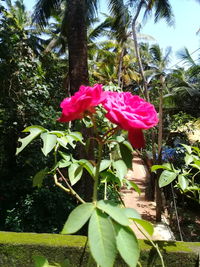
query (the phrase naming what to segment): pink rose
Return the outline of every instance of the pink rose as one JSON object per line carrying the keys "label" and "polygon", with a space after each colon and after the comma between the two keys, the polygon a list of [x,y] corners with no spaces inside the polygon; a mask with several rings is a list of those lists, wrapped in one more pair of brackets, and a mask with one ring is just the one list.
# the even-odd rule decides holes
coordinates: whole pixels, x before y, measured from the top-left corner
{"label": "pink rose", "polygon": [[94,113],[95,112],[95,108],[94,107],[98,105],[103,99],[103,96],[102,85],[98,84],[95,84],[94,87],[84,86],[80,86],[79,91],[78,91],[71,97],[66,98],[61,102],[60,106],[62,109],[62,114],[60,118],[59,119],[60,122],[68,122],[74,120],[83,118],[86,112]]}
{"label": "pink rose", "polygon": [[118,125],[123,129],[128,130],[128,136],[129,140],[133,146],[133,147],[137,148],[141,148],[145,146],[144,137],[142,131],[144,129],[148,129],[154,126],[158,123],[158,118],[157,113],[153,105],[147,102],[143,99],[136,95],[133,95],[129,92],[124,92],[120,93],[116,92],[106,92],[105,98],[103,102],[103,107],[109,112],[105,115],[110,121]]}

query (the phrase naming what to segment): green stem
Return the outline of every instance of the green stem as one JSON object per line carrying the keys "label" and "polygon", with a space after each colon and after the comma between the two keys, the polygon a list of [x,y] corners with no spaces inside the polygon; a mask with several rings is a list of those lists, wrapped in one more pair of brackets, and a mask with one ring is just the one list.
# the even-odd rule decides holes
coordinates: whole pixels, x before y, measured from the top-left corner
{"label": "green stem", "polygon": [[195,175],[192,176],[192,181],[194,187],[195,184],[194,179],[200,172],[199,170]]}
{"label": "green stem", "polygon": [[145,231],[142,231],[138,225],[134,222],[134,223],[139,231],[140,231],[151,244],[156,250],[160,258],[162,267],[166,267],[165,266],[164,262],[163,257],[159,249],[158,244],[156,244],[143,232]]}
{"label": "green stem", "polygon": [[104,190],[104,200],[107,200],[107,180],[105,181]]}
{"label": "green stem", "polygon": [[105,142],[106,142],[106,138],[107,139],[111,136],[115,134],[115,132],[119,130],[121,128],[118,126],[109,130],[104,134],[102,138],[104,141]]}
{"label": "green stem", "polygon": [[57,163],[57,149],[58,151],[59,144],[56,144],[55,148],[54,149],[54,160],[56,166]]}
{"label": "green stem", "polygon": [[98,147],[99,148],[98,155],[98,159],[97,161],[95,174],[94,178],[95,182],[94,181],[93,196],[93,202],[96,203],[97,201],[97,192],[99,180],[99,173],[101,160],[102,156],[103,148],[103,143],[100,141],[99,140]]}
{"label": "green stem", "polygon": [[67,181],[65,177],[63,175],[61,171],[57,168],[57,170],[60,175],[65,182],[68,187],[69,188],[65,188],[62,184],[57,181],[57,177],[55,173],[54,178],[55,184],[64,190],[69,193],[70,192],[76,199],[77,197],[77,200],[84,204],[85,202],[78,194],[70,185]]}

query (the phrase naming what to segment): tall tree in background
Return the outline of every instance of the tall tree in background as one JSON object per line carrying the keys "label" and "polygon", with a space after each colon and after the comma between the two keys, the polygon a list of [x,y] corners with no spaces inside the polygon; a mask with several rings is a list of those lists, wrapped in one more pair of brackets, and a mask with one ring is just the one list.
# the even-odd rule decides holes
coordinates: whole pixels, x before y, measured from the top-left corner
{"label": "tall tree in background", "polygon": [[61,30],[61,34],[67,37],[67,41],[69,58],[69,84],[68,88],[71,94],[78,90],[79,86],[82,84],[88,84],[89,82],[88,68],[87,57],[88,57],[87,50],[87,24],[88,20],[92,18],[96,14],[97,8],[97,0],[68,0],[64,1],[60,0],[39,0],[36,5],[35,8],[33,20],[41,26],[43,27],[47,25],[48,20],[52,15],[56,13],[60,14],[62,6],[64,6],[64,14],[62,22]]}

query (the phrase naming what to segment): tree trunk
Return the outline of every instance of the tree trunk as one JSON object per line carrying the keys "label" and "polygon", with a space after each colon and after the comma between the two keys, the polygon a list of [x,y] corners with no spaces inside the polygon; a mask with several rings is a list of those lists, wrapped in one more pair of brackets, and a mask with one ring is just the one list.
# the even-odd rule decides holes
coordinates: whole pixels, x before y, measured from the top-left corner
{"label": "tree trunk", "polygon": [[136,14],[134,18],[133,17],[132,26],[132,32],[134,44],[136,56],[138,63],[139,68],[141,76],[142,76],[143,87],[144,89],[142,93],[143,93],[146,100],[149,101],[149,93],[148,91],[146,78],[144,74],[144,71],[141,59],[138,43],[137,39],[136,26],[136,22],[141,10],[143,5],[144,5],[144,1],[141,1],[139,5],[138,6]]}
{"label": "tree trunk", "polygon": [[88,68],[87,55],[87,37],[86,14],[86,0],[68,0],[67,5],[67,37],[69,57],[69,90],[71,94],[74,94],[79,88],[81,84],[87,85],[89,82]]}
{"label": "tree trunk", "polygon": [[[160,77],[161,87],[159,91],[160,94],[159,99],[159,121],[158,128],[159,126],[158,133],[158,157],[157,164],[160,165],[162,164],[162,149],[163,131],[163,92],[165,85],[164,77],[162,74]],[[157,173],[156,186],[155,188],[156,192],[156,221],[159,222],[161,221],[161,215],[163,206],[162,204],[162,200],[161,191],[159,187],[158,182],[160,175],[162,171],[158,171]]]}
{"label": "tree trunk", "polygon": [[[68,75],[69,83],[68,82],[69,87],[68,89],[71,95],[73,95],[79,89],[80,85],[88,85],[89,83],[88,65],[87,38],[87,30],[86,19],[87,7],[86,0],[67,0],[67,38],[69,58],[69,71]],[[76,185],[76,189],[78,193],[82,195],[86,201],[91,201],[93,189],[93,182],[91,177],[87,174],[89,173],[85,172],[80,182]],[[89,128],[81,132],[86,140],[92,134]],[[81,147],[80,146],[79,155],[80,158],[87,158],[85,152],[85,148]],[[93,159],[93,153],[89,156]]]}
{"label": "tree trunk", "polygon": [[122,49],[120,53],[119,61],[118,74],[118,88],[119,86],[122,90],[122,85],[121,87],[122,83],[122,71],[123,63],[123,59],[125,52],[125,50],[122,46]]}

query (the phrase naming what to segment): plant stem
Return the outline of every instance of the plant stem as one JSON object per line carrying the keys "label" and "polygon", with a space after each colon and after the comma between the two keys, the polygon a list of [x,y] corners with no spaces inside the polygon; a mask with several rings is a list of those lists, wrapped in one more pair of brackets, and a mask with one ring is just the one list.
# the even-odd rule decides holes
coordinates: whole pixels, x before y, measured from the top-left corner
{"label": "plant stem", "polygon": [[54,149],[54,162],[56,166],[57,163],[57,152],[59,145],[60,144],[56,144],[55,148]]}
{"label": "plant stem", "polygon": [[106,138],[107,140],[109,136],[114,135],[116,131],[120,129],[119,126],[116,127],[109,130],[104,134],[102,138],[104,141],[105,143]]}
{"label": "plant stem", "polygon": [[200,172],[199,170],[197,173],[192,176],[192,180],[193,186],[195,185],[194,180],[194,179]]}
{"label": "plant stem", "polygon": [[58,182],[57,176],[58,175],[54,174],[54,179],[55,185],[56,185],[65,191],[65,192],[70,193],[70,190],[62,185],[62,184]]}
{"label": "plant stem", "polygon": [[122,205],[125,207],[125,204],[117,188],[116,189],[116,185],[114,185],[114,188],[120,200]]}
{"label": "plant stem", "polygon": [[62,184],[57,181],[57,177],[55,173],[54,178],[55,184],[67,192],[72,194],[75,198],[82,203],[86,203],[85,202],[77,193],[70,185],[59,169],[57,169],[58,173],[60,174],[62,178],[65,182],[68,188],[65,188]]}
{"label": "plant stem", "polygon": [[164,262],[163,257],[159,249],[158,244],[156,244],[143,232],[137,224],[137,223],[134,222],[134,223],[139,231],[140,231],[144,236],[151,244],[156,250],[160,258],[162,267],[166,267],[165,266]]}
{"label": "plant stem", "polygon": [[105,181],[104,190],[104,200],[107,200],[107,180]]}
{"label": "plant stem", "polygon": [[93,196],[93,202],[96,203],[97,201],[97,191],[99,180],[99,174],[100,166],[102,155],[103,148],[103,144],[99,139],[98,147],[99,151],[98,152],[98,159],[97,161],[95,174],[94,178],[95,182],[94,181]]}
{"label": "plant stem", "polygon": [[171,184],[171,188],[173,199],[174,206],[176,217],[178,228],[179,230],[180,240],[183,241],[183,237],[180,225],[178,213],[176,203],[175,197],[174,190],[172,183]]}

